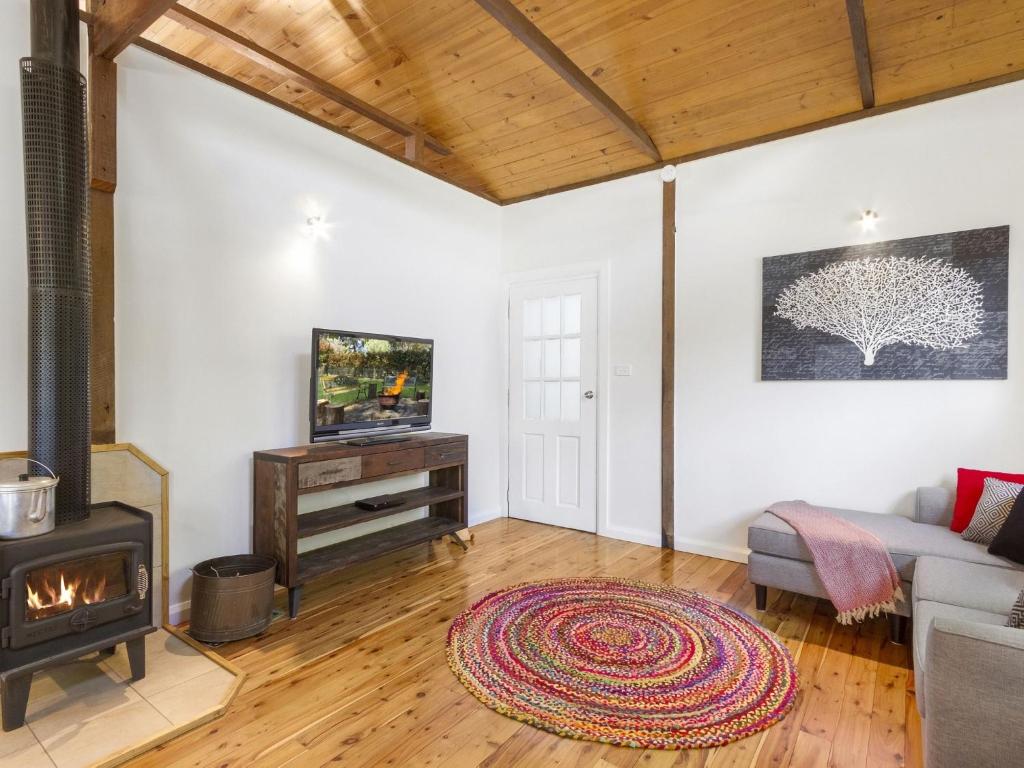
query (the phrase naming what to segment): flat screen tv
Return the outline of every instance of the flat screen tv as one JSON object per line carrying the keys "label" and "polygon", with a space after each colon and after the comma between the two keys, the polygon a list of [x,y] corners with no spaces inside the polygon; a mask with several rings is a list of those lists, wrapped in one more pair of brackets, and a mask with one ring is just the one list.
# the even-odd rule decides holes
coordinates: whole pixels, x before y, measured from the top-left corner
{"label": "flat screen tv", "polygon": [[310,409],[311,442],[350,437],[429,429],[431,421],[433,340],[368,333],[314,329],[312,336],[312,367]]}

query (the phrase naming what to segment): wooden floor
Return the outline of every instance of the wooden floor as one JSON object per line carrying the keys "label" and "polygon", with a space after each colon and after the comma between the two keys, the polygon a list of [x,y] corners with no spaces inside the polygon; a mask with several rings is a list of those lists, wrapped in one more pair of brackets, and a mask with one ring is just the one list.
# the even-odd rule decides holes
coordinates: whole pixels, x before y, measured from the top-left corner
{"label": "wooden floor", "polygon": [[[275,622],[264,636],[222,647],[221,652],[249,673],[241,692],[225,716],[132,761],[130,766],[197,767],[434,766],[570,766],[580,768],[773,766],[793,768],[920,765],[919,727],[913,702],[907,648],[886,643],[884,621],[851,628],[838,626],[823,602],[770,590],[768,612],[757,613],[744,565],[618,541],[564,529],[502,519],[474,528],[476,539],[466,554],[448,542],[426,545],[352,569],[342,578],[326,578],[307,586],[300,618]],[[445,660],[445,634],[451,619],[477,599],[506,585],[534,579],[586,575],[611,575],[668,583],[697,590],[748,612],[778,634],[791,650],[799,666],[800,690],[797,706],[782,723],[758,736],[716,750],[672,752],[621,748],[560,738],[496,714],[477,702],[450,673]]]}

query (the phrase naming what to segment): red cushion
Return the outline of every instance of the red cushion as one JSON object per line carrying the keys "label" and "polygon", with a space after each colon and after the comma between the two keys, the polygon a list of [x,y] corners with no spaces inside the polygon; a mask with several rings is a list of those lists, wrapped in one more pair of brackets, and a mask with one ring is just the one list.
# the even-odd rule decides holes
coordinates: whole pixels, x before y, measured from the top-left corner
{"label": "red cushion", "polygon": [[952,531],[960,533],[967,528],[974,514],[978,502],[982,494],[985,478],[990,477],[1010,482],[1024,484],[1024,474],[1016,474],[959,468],[958,471],[956,497],[951,527]]}

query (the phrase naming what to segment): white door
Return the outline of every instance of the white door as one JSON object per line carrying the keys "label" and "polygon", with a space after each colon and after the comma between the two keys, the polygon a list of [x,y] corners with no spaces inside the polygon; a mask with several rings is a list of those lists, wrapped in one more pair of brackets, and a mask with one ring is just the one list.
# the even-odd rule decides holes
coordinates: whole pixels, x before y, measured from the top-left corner
{"label": "white door", "polygon": [[597,277],[513,285],[510,294],[509,441],[509,514],[517,518],[594,532],[597,526],[597,370]]}

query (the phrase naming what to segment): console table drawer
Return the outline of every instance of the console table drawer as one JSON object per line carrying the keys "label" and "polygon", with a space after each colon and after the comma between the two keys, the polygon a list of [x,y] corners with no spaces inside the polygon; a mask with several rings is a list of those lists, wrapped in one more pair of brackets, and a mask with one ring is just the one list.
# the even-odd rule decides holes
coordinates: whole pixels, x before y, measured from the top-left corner
{"label": "console table drawer", "polygon": [[398,473],[422,468],[424,468],[424,448],[417,448],[363,456],[362,461],[362,478]]}
{"label": "console table drawer", "polygon": [[305,489],[346,481],[355,480],[361,478],[361,457],[348,457],[337,459],[305,463],[298,466],[298,488]]}
{"label": "console table drawer", "polygon": [[453,443],[451,444],[436,446],[430,446],[425,449],[425,461],[427,467],[458,462],[464,462],[467,457],[467,448],[466,444]]}

